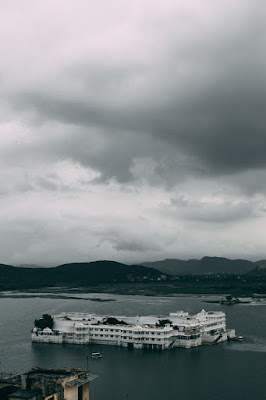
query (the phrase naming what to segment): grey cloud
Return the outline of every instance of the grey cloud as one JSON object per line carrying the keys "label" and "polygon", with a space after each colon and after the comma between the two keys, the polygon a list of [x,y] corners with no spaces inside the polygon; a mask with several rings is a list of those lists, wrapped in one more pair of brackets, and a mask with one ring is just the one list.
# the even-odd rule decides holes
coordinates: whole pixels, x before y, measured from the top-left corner
{"label": "grey cloud", "polygon": [[162,249],[156,236],[151,240],[149,231],[144,237],[137,232],[142,230],[133,217],[124,223],[122,215],[114,220],[109,216],[105,219],[94,216],[92,212],[86,216],[84,205],[82,210],[74,210],[69,204],[65,210],[66,198],[58,202],[55,195],[53,199],[57,202],[57,206],[52,209],[52,217],[47,206],[41,208],[39,212],[34,208],[16,216],[5,216],[2,220],[1,231],[3,238],[2,243],[1,262],[15,264],[23,260],[28,263],[32,263],[38,259],[42,265],[54,265],[72,261],[88,261],[100,259],[113,259],[128,262],[140,262],[142,254],[148,255],[156,253]]}
{"label": "grey cloud", "polygon": [[198,221],[212,224],[223,223],[231,224],[238,221],[242,221],[246,219],[259,217],[260,207],[256,202],[246,201],[233,202],[228,200],[220,203],[196,200],[190,200],[182,196],[179,196],[171,199],[170,205],[163,205],[160,207],[162,212],[167,216],[174,216],[189,221]]}
{"label": "grey cloud", "polygon": [[[155,51],[144,60],[140,58],[125,57],[118,61],[98,60],[85,54],[83,58],[76,62],[68,61],[60,73],[58,84],[44,75],[44,80],[36,90],[36,85],[9,90],[6,84],[6,100],[18,111],[31,113],[37,121],[52,120],[73,127],[68,143],[63,139],[57,149],[47,148],[47,153],[61,152],[63,157],[70,157],[101,170],[103,180],[115,177],[122,183],[133,179],[130,170],[134,159],[151,157],[158,162],[157,175],[172,183],[182,175],[228,175],[259,167],[264,168],[266,157],[265,115],[266,93],[265,59],[263,53],[265,39],[264,14],[260,1],[256,1],[252,6],[247,2],[239,3],[236,7],[223,12],[215,27],[215,17],[209,27],[192,22],[183,36],[178,35],[178,28],[163,26],[163,35],[153,27],[154,40],[163,37]],[[105,147],[95,152],[90,146],[91,134],[79,132],[94,129],[105,142]],[[182,153],[184,159],[195,159],[190,168],[184,167],[181,174],[177,160]]]}
{"label": "grey cloud", "polygon": [[[80,0],[73,6],[60,0],[58,4],[48,0],[42,6],[33,1],[15,11],[13,3],[5,5],[5,19],[0,16],[0,46],[2,57],[0,72],[1,97],[0,124],[0,162],[1,226],[3,237],[3,254],[7,259],[12,252],[14,261],[39,263],[39,256],[45,259],[47,254],[60,262],[73,257],[80,260],[107,258],[125,260],[151,259],[162,253],[166,256],[204,255],[211,248],[222,254],[264,254],[266,167],[265,107],[266,103],[265,4],[259,0],[212,1],[204,0],[199,4],[193,1],[164,1],[138,0],[130,3],[119,0],[88,3]],[[13,237],[17,253],[13,253]],[[251,240],[250,231],[255,232]]]}
{"label": "grey cloud", "polygon": [[109,241],[112,245],[113,248],[119,252],[124,251],[136,253],[142,253],[153,250],[152,251],[156,250],[155,246],[150,243],[146,243],[146,244],[138,238],[133,239],[133,240],[129,238],[116,237],[116,238],[109,239]]}
{"label": "grey cloud", "polygon": [[40,176],[33,179],[33,185],[35,186],[35,190],[37,188],[41,188],[42,190],[55,191],[67,191],[71,189],[65,185],[64,185],[57,180],[55,175],[53,178],[52,176],[48,177],[42,176]]}
{"label": "grey cloud", "polygon": [[266,171],[263,167],[256,169],[252,170],[240,171],[240,172],[230,176],[226,176],[228,191],[230,187],[232,187],[236,195],[243,193],[248,197],[253,197],[260,194],[265,195],[266,193]]}
{"label": "grey cloud", "polygon": [[[266,153],[265,119],[266,87],[265,59],[263,55],[266,33],[261,3],[257,1],[251,5],[247,2],[239,3],[235,8],[222,10],[220,21],[217,15],[210,24],[201,26],[199,21],[190,20],[190,29],[182,36],[178,35],[178,27],[174,30],[174,25],[163,27],[163,37],[154,53],[143,59],[138,57],[138,52],[134,49],[135,59],[126,55],[120,63],[115,59],[109,63],[85,53],[84,57],[75,62],[68,60],[61,70],[56,83],[56,74],[52,79],[44,74],[43,82],[29,84],[27,88],[21,87],[11,89],[4,83],[5,100],[18,112],[28,113],[39,123],[49,120],[68,125],[72,131],[67,142],[64,137],[54,148],[46,144],[47,154],[60,154],[96,168],[102,172],[102,179],[117,178],[120,182],[132,181],[131,166],[140,158],[151,157],[158,163],[157,174],[167,183],[173,183],[186,175],[228,175],[255,168],[265,167]],[[95,130],[105,145],[96,151],[91,146],[90,130]],[[194,160],[189,169],[178,164],[181,153],[184,160]],[[153,40],[159,39],[161,33],[152,25]],[[177,17],[178,24],[183,20]]]}

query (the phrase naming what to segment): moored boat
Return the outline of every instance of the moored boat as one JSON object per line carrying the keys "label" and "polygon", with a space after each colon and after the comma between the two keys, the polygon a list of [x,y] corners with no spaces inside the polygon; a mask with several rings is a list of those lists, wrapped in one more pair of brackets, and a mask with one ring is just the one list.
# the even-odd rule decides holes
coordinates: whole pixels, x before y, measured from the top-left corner
{"label": "moored boat", "polygon": [[243,341],[243,336],[236,336],[232,337],[228,337],[228,340],[237,341]]}
{"label": "moored boat", "polygon": [[102,356],[101,353],[97,352],[93,352],[91,355],[91,358],[95,359],[99,359],[103,357]]}

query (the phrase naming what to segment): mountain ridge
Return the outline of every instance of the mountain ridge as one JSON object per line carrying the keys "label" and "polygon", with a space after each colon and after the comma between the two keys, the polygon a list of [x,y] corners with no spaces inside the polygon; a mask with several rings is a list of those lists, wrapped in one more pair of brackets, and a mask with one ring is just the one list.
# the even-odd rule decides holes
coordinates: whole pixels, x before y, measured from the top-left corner
{"label": "mountain ridge", "polygon": [[249,272],[257,267],[256,263],[248,260],[242,259],[230,259],[223,257],[216,257],[205,256],[201,259],[191,259],[187,260],[175,259],[167,259],[159,261],[149,262],[144,262],[140,265],[157,269],[162,272],[167,273],[172,275],[185,274],[195,274],[218,273],[224,273],[228,274],[233,273],[237,273],[244,274]]}

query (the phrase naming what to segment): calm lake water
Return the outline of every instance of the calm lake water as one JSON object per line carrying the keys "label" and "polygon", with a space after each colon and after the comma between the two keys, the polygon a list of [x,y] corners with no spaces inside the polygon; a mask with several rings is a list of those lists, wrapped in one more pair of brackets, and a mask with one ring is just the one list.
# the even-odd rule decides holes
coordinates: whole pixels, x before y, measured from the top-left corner
{"label": "calm lake water", "polygon": [[[266,301],[230,306],[206,303],[208,296],[196,297],[161,297],[127,296],[94,293],[74,295],[64,294],[65,298],[47,298],[41,293],[39,297],[21,298],[5,297],[0,298],[0,359],[2,371],[17,372],[29,369],[33,366],[48,367],[77,367],[86,368],[86,357],[93,351],[100,351],[104,357],[99,360],[89,359],[89,366],[92,373],[100,376],[91,385],[91,400],[148,400],[175,399],[190,400],[256,400],[266,399]],[[122,348],[96,345],[90,346],[31,344],[30,333],[35,318],[39,318],[44,313],[55,314],[64,311],[90,312],[102,314],[125,315],[134,315],[155,314],[166,315],[179,309],[193,313],[199,312],[202,308],[209,310],[224,310],[227,315],[227,327],[236,329],[238,334],[244,336],[244,341],[225,343],[213,346],[204,346],[188,350],[178,349],[167,351],[128,350]],[[67,297],[77,295],[77,299]]]}

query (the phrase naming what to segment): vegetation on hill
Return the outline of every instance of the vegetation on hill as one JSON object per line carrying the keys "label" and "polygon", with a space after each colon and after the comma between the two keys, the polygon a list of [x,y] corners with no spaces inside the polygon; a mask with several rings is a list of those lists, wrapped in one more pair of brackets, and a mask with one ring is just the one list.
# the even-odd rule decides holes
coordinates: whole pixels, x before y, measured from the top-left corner
{"label": "vegetation on hill", "polygon": [[254,263],[256,264],[258,268],[255,268],[257,269],[253,271],[259,271],[261,273],[265,274],[266,272],[266,260],[260,260]]}

